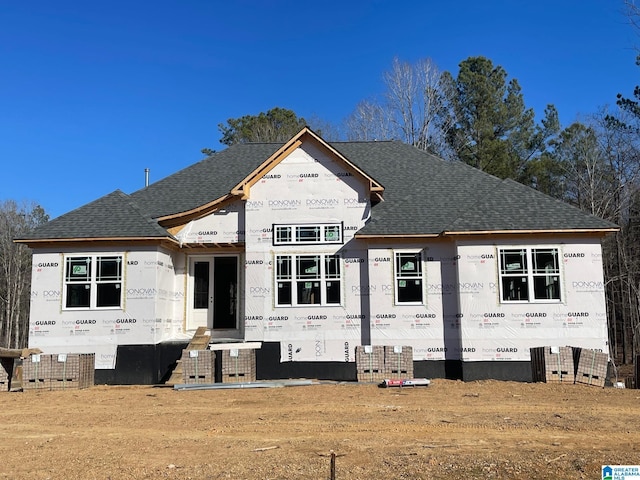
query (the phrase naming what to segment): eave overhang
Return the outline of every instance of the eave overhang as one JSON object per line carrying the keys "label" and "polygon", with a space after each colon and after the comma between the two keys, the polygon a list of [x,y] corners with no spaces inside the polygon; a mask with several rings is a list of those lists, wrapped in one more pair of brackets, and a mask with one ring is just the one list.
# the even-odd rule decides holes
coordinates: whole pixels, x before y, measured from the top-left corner
{"label": "eave overhang", "polygon": [[227,251],[244,251],[245,243],[236,243],[226,242],[224,243],[182,243],[181,246],[182,249],[198,250],[202,250],[219,249]]}
{"label": "eave overhang", "polygon": [[617,232],[621,229],[612,227],[597,229],[592,228],[560,229],[534,230],[494,230],[472,231],[445,231],[440,235],[449,237],[460,236],[495,235],[530,235],[534,234],[543,235],[552,235],[585,234],[589,234],[602,236],[608,234]]}
{"label": "eave overhang", "polygon": [[183,225],[191,221],[201,218],[221,209],[229,203],[237,199],[238,198],[230,193],[219,198],[190,210],[165,216],[159,217],[156,219],[161,226],[165,228],[170,228]]}
{"label": "eave overhang", "polygon": [[357,239],[376,240],[382,240],[386,239],[393,240],[410,239],[408,240],[423,239],[429,239],[450,237],[477,236],[498,235],[502,236],[511,235],[563,235],[563,236],[575,234],[598,236],[602,236],[618,232],[620,228],[613,228],[591,229],[559,229],[537,230],[494,230],[472,231],[446,231],[436,234],[364,234],[356,233],[353,237]]}
{"label": "eave overhang", "polygon": [[179,242],[173,237],[167,236],[165,237],[99,237],[77,238],[32,239],[15,239],[14,243],[26,244],[28,247],[33,248],[37,247],[42,248],[51,245],[59,246],[64,245],[93,244],[91,245],[106,244],[130,244],[131,242],[138,243],[168,244],[175,246],[179,246]]}
{"label": "eave overhang", "polygon": [[407,239],[437,238],[441,237],[441,234],[360,234],[356,233],[353,238],[360,239],[394,239],[392,240]]}

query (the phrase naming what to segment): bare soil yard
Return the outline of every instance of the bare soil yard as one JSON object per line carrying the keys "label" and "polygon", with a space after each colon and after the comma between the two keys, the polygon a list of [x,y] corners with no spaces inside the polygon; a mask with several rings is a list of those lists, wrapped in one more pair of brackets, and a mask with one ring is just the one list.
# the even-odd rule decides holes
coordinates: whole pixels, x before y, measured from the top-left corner
{"label": "bare soil yard", "polygon": [[97,386],[86,390],[0,393],[0,479],[330,479],[330,454],[336,452],[335,479],[450,479],[495,478],[504,479],[599,478],[602,464],[640,464],[640,390],[604,388],[562,384],[532,384],[494,381],[462,382],[435,379],[429,387],[381,389],[374,385],[350,384],[326,384],[282,388],[176,391],[170,388]]}

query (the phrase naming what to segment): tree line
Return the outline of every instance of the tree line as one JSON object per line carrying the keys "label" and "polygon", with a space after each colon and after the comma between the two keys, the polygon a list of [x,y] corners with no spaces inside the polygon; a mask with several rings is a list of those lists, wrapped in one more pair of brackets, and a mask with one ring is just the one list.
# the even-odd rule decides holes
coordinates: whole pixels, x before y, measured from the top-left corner
{"label": "tree line", "polygon": [[39,225],[47,222],[49,218],[42,207],[34,204],[28,205],[18,205],[15,201],[9,200],[0,203],[0,347],[11,348],[19,348],[26,347],[28,342],[28,330],[29,306],[31,295],[31,251],[23,244],[17,244],[12,241],[31,231]]}

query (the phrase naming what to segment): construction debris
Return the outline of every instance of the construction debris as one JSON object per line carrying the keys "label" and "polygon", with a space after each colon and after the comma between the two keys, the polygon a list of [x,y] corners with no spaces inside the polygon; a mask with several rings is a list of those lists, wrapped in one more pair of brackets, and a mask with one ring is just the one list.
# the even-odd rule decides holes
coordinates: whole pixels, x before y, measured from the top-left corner
{"label": "construction debris", "polygon": [[411,378],[407,379],[386,379],[379,385],[381,388],[394,387],[406,387],[427,386],[430,384],[430,380],[423,378]]}

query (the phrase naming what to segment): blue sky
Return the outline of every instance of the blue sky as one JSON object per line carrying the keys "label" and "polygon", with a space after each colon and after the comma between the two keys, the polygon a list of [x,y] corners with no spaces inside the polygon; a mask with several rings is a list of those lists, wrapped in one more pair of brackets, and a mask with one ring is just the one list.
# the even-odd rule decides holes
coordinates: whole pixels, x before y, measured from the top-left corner
{"label": "blue sky", "polygon": [[222,149],[217,125],[229,119],[278,107],[291,109],[304,118],[316,117],[338,125],[360,101],[383,93],[382,75],[395,56],[410,63],[430,57],[440,69],[457,74],[459,62],[471,56],[484,55],[520,81],[526,104],[540,115],[549,102],[557,106],[563,126],[606,105],[614,105],[617,93],[631,94],[639,78],[635,58],[640,39],[625,17],[623,0],[510,0],[406,1],[396,0],[303,2],[299,1],[115,0],[109,1],[33,0],[21,2],[0,0],[0,199],[39,203],[54,218],[119,188],[128,194],[144,186],[144,168],[149,168],[152,183],[203,158],[200,148]]}

